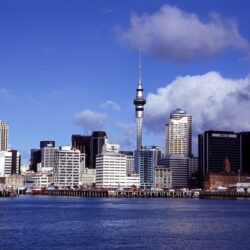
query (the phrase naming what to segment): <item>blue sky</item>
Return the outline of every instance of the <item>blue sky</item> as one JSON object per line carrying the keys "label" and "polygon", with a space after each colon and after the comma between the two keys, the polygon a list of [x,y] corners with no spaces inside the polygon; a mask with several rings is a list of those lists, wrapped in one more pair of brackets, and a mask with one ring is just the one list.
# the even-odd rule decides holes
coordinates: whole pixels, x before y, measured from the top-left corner
{"label": "blue sky", "polygon": [[[142,80],[144,88],[144,94],[148,101],[146,108],[143,139],[144,145],[160,145],[164,150],[164,123],[168,123],[168,113],[178,105],[193,115],[194,125],[194,152],[196,147],[195,140],[197,133],[207,129],[216,129],[247,130],[250,122],[247,111],[237,120],[234,115],[248,107],[249,92],[249,43],[250,39],[249,16],[250,2],[246,0],[175,1],[147,0],[108,1],[72,0],[5,0],[0,2],[0,118],[10,125],[10,146],[23,152],[24,162],[29,158],[29,149],[38,147],[40,140],[49,139],[55,140],[57,145],[70,144],[71,134],[85,134],[94,129],[106,130],[111,142],[121,144],[124,149],[135,148],[134,113],[133,101],[137,80],[138,46],[142,46]],[[175,31],[176,22],[179,26],[177,35]],[[217,91],[222,86],[221,91],[222,95],[217,95]],[[193,90],[204,89],[203,94]],[[210,94],[202,99],[205,92]]]}

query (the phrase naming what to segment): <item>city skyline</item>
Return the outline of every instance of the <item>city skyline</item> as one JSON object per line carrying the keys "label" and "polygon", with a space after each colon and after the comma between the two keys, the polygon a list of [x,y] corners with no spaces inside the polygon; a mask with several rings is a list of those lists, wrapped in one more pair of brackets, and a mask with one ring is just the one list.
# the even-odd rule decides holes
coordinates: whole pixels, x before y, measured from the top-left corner
{"label": "city skyline", "polygon": [[138,46],[142,53],[142,79],[146,101],[143,128],[143,145],[158,145],[164,150],[164,124],[168,122],[169,111],[179,107],[183,109],[193,116],[193,144],[197,151],[197,134],[209,129],[217,129],[237,131],[249,130],[250,119],[246,112],[250,103],[249,54],[248,8],[250,4],[246,1],[237,2],[211,1],[199,4],[195,1],[184,2],[180,1],[159,1],[153,3],[148,1],[127,1],[123,3],[115,1],[90,1],[69,3],[69,1],[7,1],[0,3],[0,23],[5,24],[0,27],[1,40],[0,51],[1,51],[0,98],[2,104],[0,119],[8,123],[10,147],[20,150],[24,159],[28,160],[31,148],[37,148],[39,141],[47,139],[56,141],[57,146],[70,144],[71,134],[87,134],[91,131],[102,129],[106,131],[112,143],[120,143],[123,149],[136,149],[136,131],[133,101],[137,81]]}

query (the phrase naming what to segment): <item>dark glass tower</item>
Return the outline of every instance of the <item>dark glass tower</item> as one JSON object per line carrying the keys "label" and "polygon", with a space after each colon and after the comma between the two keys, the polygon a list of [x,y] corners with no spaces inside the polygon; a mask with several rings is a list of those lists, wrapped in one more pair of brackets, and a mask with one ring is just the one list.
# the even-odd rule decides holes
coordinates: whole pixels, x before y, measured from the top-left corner
{"label": "dark glass tower", "polygon": [[245,174],[250,174],[250,132],[241,132],[240,134],[239,132],[241,143],[241,165],[242,173]]}
{"label": "dark glass tower", "polygon": [[48,141],[40,141],[40,149],[44,148],[45,147],[55,147],[55,141],[51,141],[47,140]]}
{"label": "dark glass tower", "polygon": [[89,168],[91,165],[91,160],[90,162],[91,156],[91,144],[92,138],[91,136],[83,135],[72,135],[72,148],[75,149],[79,149],[81,153],[82,153],[86,154],[86,158],[85,163],[87,168]]}
{"label": "dark glass tower", "polygon": [[92,168],[96,168],[96,155],[100,154],[102,153],[102,149],[105,142],[105,138],[106,140],[107,138],[106,132],[102,131],[94,131],[92,134],[91,153],[91,166]]}
{"label": "dark glass tower", "polygon": [[223,171],[223,163],[226,158],[229,160],[232,172],[236,173],[240,170],[241,172],[240,147],[240,135],[230,131],[206,131],[205,133],[199,136],[199,171],[201,180],[202,182],[206,174],[211,173],[219,173]]}

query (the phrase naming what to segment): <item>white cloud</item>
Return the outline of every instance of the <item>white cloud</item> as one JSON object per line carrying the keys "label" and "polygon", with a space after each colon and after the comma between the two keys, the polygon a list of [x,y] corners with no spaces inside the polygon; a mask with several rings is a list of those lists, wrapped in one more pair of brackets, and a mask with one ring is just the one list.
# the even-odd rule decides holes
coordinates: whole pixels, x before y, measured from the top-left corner
{"label": "white cloud", "polygon": [[120,144],[122,149],[125,150],[133,150],[135,146],[134,144],[136,136],[136,124],[134,123],[124,123],[119,121],[117,122],[116,123],[116,127],[120,129],[122,132],[123,136],[119,138],[118,139],[119,144]]}
{"label": "white cloud", "polygon": [[127,137],[135,137],[136,133],[136,124],[134,123],[128,123],[130,124],[121,122],[118,122],[120,121],[116,122],[116,127],[122,130],[124,135]]}
{"label": "white cloud", "polygon": [[95,112],[89,109],[87,109],[75,114],[74,117],[75,124],[80,125],[84,128],[86,129],[95,130],[103,129],[106,119],[106,114],[100,113]]}
{"label": "white cloud", "polygon": [[185,110],[193,116],[193,133],[195,138],[198,133],[211,129],[223,130],[246,131],[250,131],[250,117],[249,113],[250,101],[250,76],[242,79],[232,79],[224,78],[217,72],[209,72],[203,75],[177,77],[174,81],[163,88],[158,89],[156,93],[152,93],[147,96],[147,102],[145,109],[144,123],[148,130],[156,132],[162,132],[164,129],[164,124],[169,122],[169,115],[172,110],[179,107]]}
{"label": "white cloud", "polygon": [[107,101],[101,104],[101,108],[104,109],[108,109],[110,108],[116,111],[120,111],[121,109],[119,105],[119,104],[116,103],[110,100]]}
{"label": "white cloud", "polygon": [[149,54],[161,59],[180,61],[195,58],[205,57],[217,55],[228,49],[232,49],[249,50],[249,44],[247,40],[240,35],[236,21],[232,19],[227,19],[222,17],[217,13],[210,13],[208,22],[202,21],[196,14],[186,12],[176,7],[166,4],[157,12],[151,15],[145,14],[139,16],[136,14],[131,15],[130,25],[127,31],[120,31],[118,34],[118,38],[121,42],[126,44],[133,48]]}

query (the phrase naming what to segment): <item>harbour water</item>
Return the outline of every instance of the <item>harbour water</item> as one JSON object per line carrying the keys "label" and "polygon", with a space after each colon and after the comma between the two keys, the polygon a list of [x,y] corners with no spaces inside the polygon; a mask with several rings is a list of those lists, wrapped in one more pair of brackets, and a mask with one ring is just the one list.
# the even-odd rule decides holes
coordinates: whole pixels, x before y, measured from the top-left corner
{"label": "harbour water", "polygon": [[36,196],[25,195],[15,198],[0,198],[0,250],[24,249],[26,250],[43,249],[138,249],[223,249],[250,249],[250,200],[213,200],[191,199],[123,199],[70,197]]}

